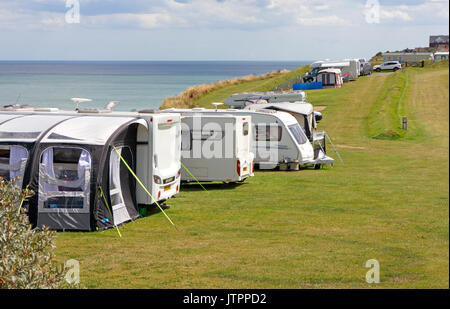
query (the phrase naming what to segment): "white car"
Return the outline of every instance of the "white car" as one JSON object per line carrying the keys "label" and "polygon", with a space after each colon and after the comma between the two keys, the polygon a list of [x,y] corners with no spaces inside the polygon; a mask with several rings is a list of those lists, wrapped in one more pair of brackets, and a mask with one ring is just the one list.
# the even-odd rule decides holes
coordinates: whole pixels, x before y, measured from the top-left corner
{"label": "white car", "polygon": [[374,71],[379,72],[383,71],[384,70],[391,70],[396,71],[402,68],[400,62],[396,61],[391,61],[383,63],[380,65],[375,65],[373,68]]}

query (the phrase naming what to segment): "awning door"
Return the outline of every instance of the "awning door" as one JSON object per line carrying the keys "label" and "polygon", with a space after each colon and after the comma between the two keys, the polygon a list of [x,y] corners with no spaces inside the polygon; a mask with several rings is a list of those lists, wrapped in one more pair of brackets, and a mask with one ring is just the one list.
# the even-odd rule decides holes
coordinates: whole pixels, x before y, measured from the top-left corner
{"label": "awning door", "polygon": [[[119,154],[114,150],[112,150],[110,156],[109,183],[111,204],[113,215],[114,224],[118,225],[131,220],[130,215],[126,207],[122,192],[121,183],[121,160]],[[128,147],[124,147],[120,148],[116,148],[120,155],[125,151],[130,151]]]}

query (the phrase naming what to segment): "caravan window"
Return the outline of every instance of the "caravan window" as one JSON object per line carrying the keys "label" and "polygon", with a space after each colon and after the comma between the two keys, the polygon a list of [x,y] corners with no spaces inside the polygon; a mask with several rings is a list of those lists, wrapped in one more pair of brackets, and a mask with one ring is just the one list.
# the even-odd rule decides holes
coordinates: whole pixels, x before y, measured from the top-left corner
{"label": "caravan window", "polygon": [[307,142],[307,138],[303,130],[298,123],[293,125],[291,125],[288,127],[291,132],[294,136],[298,144],[303,144]]}
{"label": "caravan window", "polygon": [[87,207],[89,198],[90,183],[91,159],[90,153],[81,148],[75,147],[49,147],[41,154],[39,173],[39,190],[40,202],[43,208],[58,209],[81,209]]}
{"label": "caravan window", "polygon": [[208,140],[210,141],[217,140],[215,141],[222,140],[224,137],[224,131],[218,130],[203,130],[199,131],[192,131],[191,134],[193,140],[199,140],[204,141]]}
{"label": "caravan window", "polygon": [[192,132],[189,130],[182,130],[181,133],[182,140],[181,143],[181,149],[184,151],[188,151],[192,150]]}
{"label": "caravan window", "polygon": [[249,131],[249,123],[247,122],[246,121],[243,125],[243,135],[246,136],[248,135]]}
{"label": "caravan window", "polygon": [[257,124],[255,127],[255,140],[258,141],[281,141],[282,135],[282,129],[280,126],[271,124],[267,125],[263,124]]}
{"label": "caravan window", "polygon": [[17,183],[17,186],[22,187],[22,183],[26,165],[28,158],[28,151],[25,147],[17,145],[0,145],[0,176],[7,180],[11,180],[20,177]]}

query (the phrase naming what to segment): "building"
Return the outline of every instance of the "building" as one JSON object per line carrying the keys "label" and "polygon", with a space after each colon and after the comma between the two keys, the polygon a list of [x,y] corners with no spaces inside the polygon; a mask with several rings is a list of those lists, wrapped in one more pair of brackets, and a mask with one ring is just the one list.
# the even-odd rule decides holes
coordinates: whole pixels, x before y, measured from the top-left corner
{"label": "building", "polygon": [[434,60],[434,56],[432,52],[388,52],[382,54],[383,56],[383,60],[384,62],[389,61],[398,61],[402,63],[414,63],[419,62],[425,60]]}
{"label": "building", "polygon": [[449,49],[449,35],[432,35],[431,37],[430,35],[429,46],[430,48],[434,48],[437,51],[448,51]]}

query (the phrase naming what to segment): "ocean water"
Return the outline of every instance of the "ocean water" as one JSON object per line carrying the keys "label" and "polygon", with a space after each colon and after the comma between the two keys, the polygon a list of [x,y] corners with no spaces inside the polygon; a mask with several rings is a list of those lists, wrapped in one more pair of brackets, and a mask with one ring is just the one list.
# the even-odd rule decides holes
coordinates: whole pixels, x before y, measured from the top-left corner
{"label": "ocean water", "polygon": [[166,97],[177,95],[188,87],[198,84],[210,83],[221,80],[253,74],[258,75],[273,71],[286,69],[291,70],[311,62],[307,61],[287,62],[253,61],[156,61],[134,62],[55,62],[51,61],[39,62],[10,62],[0,61],[0,106],[12,104],[27,104],[43,107],[57,107],[63,109],[73,109],[74,105],[69,99],[73,97],[89,98],[94,101],[87,103],[81,103],[88,108],[101,108],[110,101],[117,101],[121,103],[114,109],[119,110],[125,110],[158,108]]}

